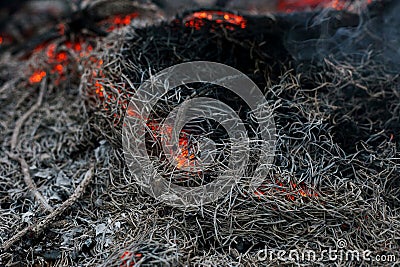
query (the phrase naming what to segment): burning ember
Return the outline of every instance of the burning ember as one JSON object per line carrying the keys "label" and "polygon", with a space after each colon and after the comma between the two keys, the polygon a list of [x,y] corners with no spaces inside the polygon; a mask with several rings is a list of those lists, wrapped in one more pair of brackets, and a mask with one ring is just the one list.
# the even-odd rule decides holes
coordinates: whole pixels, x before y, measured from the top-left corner
{"label": "burning ember", "polygon": [[211,21],[221,25],[230,30],[234,30],[236,26],[243,29],[246,28],[246,20],[244,17],[227,12],[219,11],[199,11],[201,12],[196,12],[184,18],[184,23],[186,27],[194,28],[199,31],[205,24],[205,21]]}
{"label": "burning ember", "polygon": [[316,198],[319,196],[317,192],[310,188],[303,182],[302,181],[299,185],[293,182],[288,183],[280,181],[277,181],[274,185],[276,186],[267,187],[266,185],[262,185],[254,194],[260,198],[266,194],[270,194],[275,195],[273,191],[278,192],[285,193],[286,198],[289,200],[294,201],[298,198]]}
{"label": "burning ember", "polygon": [[[93,48],[90,42],[93,41],[93,37],[84,41],[83,36],[74,41],[68,39],[61,43],[57,43],[46,40],[40,44],[30,53],[28,52],[25,58],[29,58],[35,56],[39,58],[42,56],[41,52],[45,50],[45,57],[43,69],[36,69],[29,78],[29,83],[32,84],[38,83],[48,74],[57,74],[55,84],[58,84],[66,78],[67,70],[69,65],[73,65],[83,60],[83,65],[91,64],[95,63],[99,69],[99,71],[93,71],[93,78],[97,78],[94,83],[95,92],[100,98],[104,98],[103,87],[98,78],[102,77],[101,69],[102,61],[90,56]],[[122,15],[116,15],[109,18],[98,23],[98,27],[106,28],[107,33],[120,28],[129,25],[133,19],[137,17],[139,13],[135,12],[130,14]],[[66,34],[66,24],[60,23],[57,27],[59,33],[61,37]],[[5,38],[0,35],[0,45],[4,42]]]}
{"label": "burning ember", "polygon": [[[66,72],[69,65],[78,63],[76,61],[83,59],[88,56],[93,49],[91,45],[87,45],[83,41],[75,42],[66,41],[58,45],[54,43],[47,44],[43,44],[36,47],[33,53],[36,57],[45,57],[43,69],[35,70],[31,76],[29,80],[30,84],[34,84],[40,82],[44,76],[49,73],[52,74],[56,74],[55,84],[59,84],[61,81],[66,79]],[[45,50],[45,53],[40,53]]]}
{"label": "burning ember", "polygon": [[29,78],[29,83],[34,84],[34,83],[38,83],[46,76],[46,72],[44,71],[35,71]]}
{"label": "burning ember", "polygon": [[134,254],[133,252],[129,251],[125,251],[121,256],[121,260],[122,262],[120,266],[121,267],[131,267],[135,266],[135,262],[136,264],[143,256],[143,254],[142,253],[138,253]]}
{"label": "burning ember", "polygon": [[[190,142],[190,134],[186,131],[182,130],[179,136],[178,149],[182,153],[173,153],[172,151],[168,151],[169,154],[174,155],[173,159],[176,163],[176,167],[179,169],[185,168],[189,168],[195,166],[196,162],[195,163],[196,157],[196,149],[192,142]],[[161,131],[161,125],[153,121],[149,121],[146,125],[148,126],[154,138],[160,140],[166,136],[171,136],[173,131],[173,126],[167,125]],[[129,114],[131,117],[131,111]],[[170,143],[166,146],[171,145]]]}
{"label": "burning ember", "polygon": [[117,15],[108,19],[104,21],[100,24],[101,26],[107,28],[106,31],[109,32],[113,31],[116,29],[126,26],[130,24],[132,20],[138,17],[138,13],[136,12],[133,13],[125,15]]}

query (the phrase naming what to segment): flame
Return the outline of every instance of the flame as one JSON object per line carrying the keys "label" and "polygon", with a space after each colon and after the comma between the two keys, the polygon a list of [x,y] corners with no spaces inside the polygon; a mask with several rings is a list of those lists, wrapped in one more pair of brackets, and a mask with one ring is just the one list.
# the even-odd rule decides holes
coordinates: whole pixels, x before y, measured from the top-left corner
{"label": "flame", "polygon": [[104,88],[100,83],[99,81],[96,81],[94,85],[95,89],[95,93],[101,97],[102,99],[104,96]]}
{"label": "flame", "polygon": [[192,14],[184,18],[186,28],[187,27],[194,28],[199,31],[204,25],[204,20],[214,21],[218,24],[224,24],[226,28],[230,30],[234,30],[233,26],[237,26],[243,29],[246,28],[247,21],[244,17],[227,12],[219,11],[199,11]]}
{"label": "flame", "polygon": [[56,71],[59,73],[62,73],[63,71],[63,66],[61,64],[57,64],[54,69]]}

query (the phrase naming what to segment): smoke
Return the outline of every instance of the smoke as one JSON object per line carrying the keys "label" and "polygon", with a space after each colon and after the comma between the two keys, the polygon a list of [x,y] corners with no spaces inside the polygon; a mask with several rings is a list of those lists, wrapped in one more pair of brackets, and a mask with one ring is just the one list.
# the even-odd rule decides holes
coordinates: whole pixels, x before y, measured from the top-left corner
{"label": "smoke", "polygon": [[[339,62],[343,62],[354,65],[361,65],[369,60],[382,64],[386,72],[395,73],[400,70],[400,17],[397,15],[400,11],[400,1],[379,1],[372,4],[368,7],[361,8],[353,12],[330,10],[324,10],[318,13],[312,14],[299,13],[291,15],[290,19],[293,23],[290,26],[285,37],[285,46],[294,59],[300,62],[311,62],[315,64],[323,64],[324,60],[329,59]],[[305,16],[312,18],[306,21]]]}
{"label": "smoke", "polygon": [[384,59],[386,64],[387,63],[397,71],[400,70],[400,19],[399,15],[400,9],[400,1],[393,1],[386,9],[383,15],[382,19],[382,23],[376,27],[377,32],[382,32],[382,36],[384,47],[383,59]]}

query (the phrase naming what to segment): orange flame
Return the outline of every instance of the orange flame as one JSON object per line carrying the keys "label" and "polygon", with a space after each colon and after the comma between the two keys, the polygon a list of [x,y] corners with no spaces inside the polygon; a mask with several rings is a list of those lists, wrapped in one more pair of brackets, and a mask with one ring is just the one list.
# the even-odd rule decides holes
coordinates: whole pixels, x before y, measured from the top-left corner
{"label": "orange flame", "polygon": [[[86,45],[83,41],[79,41],[73,42],[67,41],[58,46],[54,43],[49,44],[45,43],[41,44],[34,49],[33,53],[38,53],[45,50],[45,61],[50,68],[50,73],[54,74],[55,73],[59,75],[55,81],[57,85],[60,81],[65,79],[66,72],[67,70],[66,66],[72,62],[69,57],[69,53],[73,52],[77,53],[82,58],[89,55],[93,48],[91,45]],[[31,80],[37,80],[39,76],[34,74],[32,74]],[[35,73],[39,73],[44,72],[43,68],[42,70],[36,70]],[[64,47],[61,45],[65,45]],[[32,78],[34,76],[36,78]]]}
{"label": "orange flame", "polygon": [[[174,159],[176,162],[176,166],[179,170],[183,167],[193,167],[195,164],[195,155],[191,145],[186,131],[182,130],[179,137],[178,148],[182,152],[176,155],[171,149],[170,154],[174,154]],[[163,138],[163,136],[171,136],[174,128],[168,125],[161,130],[161,125],[154,121],[150,121],[145,125],[151,130],[152,134],[155,139],[159,138]],[[146,120],[142,118],[132,110],[128,108],[127,111],[127,115],[133,117],[134,117]]]}

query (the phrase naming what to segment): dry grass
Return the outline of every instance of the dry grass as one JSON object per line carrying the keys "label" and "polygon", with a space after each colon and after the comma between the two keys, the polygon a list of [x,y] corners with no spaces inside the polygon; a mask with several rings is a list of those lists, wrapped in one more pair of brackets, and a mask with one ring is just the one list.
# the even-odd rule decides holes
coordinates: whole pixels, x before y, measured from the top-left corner
{"label": "dry grass", "polygon": [[[350,52],[324,49],[311,61],[291,58],[299,51],[284,34],[295,28],[289,27],[305,18],[287,19],[283,16],[275,20],[263,19],[264,27],[243,31],[231,31],[224,29],[197,31],[168,23],[139,29],[127,28],[119,34],[102,39],[95,54],[103,59],[104,78],[99,79],[107,96],[104,100],[94,94],[90,66],[83,70],[82,80],[72,77],[60,86],[48,85],[42,103],[24,121],[20,128],[14,151],[10,145],[17,120],[38,100],[39,85],[28,86],[18,74],[1,76],[2,81],[17,79],[15,86],[0,91],[1,114],[0,183],[1,216],[0,239],[3,244],[22,228],[34,226],[48,215],[39,203],[30,195],[18,162],[9,157],[6,153],[17,153],[25,159],[38,191],[56,211],[70,197],[94,162],[93,179],[85,194],[49,224],[45,232],[25,236],[13,246],[0,254],[3,265],[51,264],[55,266],[78,265],[129,266],[133,261],[144,265],[253,266],[259,264],[278,264],[278,262],[257,262],[256,253],[265,247],[287,250],[312,248],[319,251],[336,246],[337,239],[345,239],[350,250],[371,250],[373,254],[396,254],[399,262],[400,230],[399,190],[400,164],[400,87],[395,65],[382,64],[383,51],[366,46]],[[121,144],[121,128],[126,101],[142,81],[167,66],[193,60],[207,60],[226,63],[246,73],[263,89],[274,111],[278,140],[274,165],[266,178],[262,195],[237,187],[235,191],[214,203],[188,210],[173,208],[148,196],[133,178],[123,160]],[[311,194],[303,196],[293,184],[303,184]],[[341,265],[356,266],[358,262],[342,262]],[[365,28],[357,27],[360,35],[367,34]],[[319,264],[334,264],[325,260]]]}

